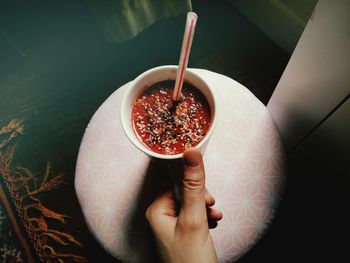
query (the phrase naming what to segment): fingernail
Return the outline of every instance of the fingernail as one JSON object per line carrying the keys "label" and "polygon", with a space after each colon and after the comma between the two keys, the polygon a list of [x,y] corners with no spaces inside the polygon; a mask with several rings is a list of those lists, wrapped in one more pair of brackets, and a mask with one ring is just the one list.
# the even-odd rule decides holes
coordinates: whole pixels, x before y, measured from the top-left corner
{"label": "fingernail", "polygon": [[196,167],[200,165],[200,156],[196,155],[187,155],[189,156],[185,156],[184,161],[185,166],[190,167]]}

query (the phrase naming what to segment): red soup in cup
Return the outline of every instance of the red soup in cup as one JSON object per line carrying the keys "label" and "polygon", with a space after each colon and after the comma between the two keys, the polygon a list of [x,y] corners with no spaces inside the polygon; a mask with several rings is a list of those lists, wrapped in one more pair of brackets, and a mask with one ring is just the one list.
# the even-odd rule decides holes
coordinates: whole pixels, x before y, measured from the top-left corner
{"label": "red soup in cup", "polygon": [[211,120],[210,108],[208,102],[203,94],[194,86],[186,82],[183,85],[181,95],[179,100],[175,102],[172,99],[173,89],[175,81],[163,81],[152,85],[144,90],[136,100],[133,105],[131,118],[134,130],[137,136],[142,143],[152,151],[161,154],[169,155],[180,154],[187,148],[196,146],[205,136],[210,128]]}
{"label": "red soup in cup", "polygon": [[177,71],[177,66],[161,66],[149,70],[143,73],[134,80],[128,88],[123,97],[121,108],[121,120],[123,129],[129,140],[138,148],[149,156],[162,159],[176,159],[181,158],[185,149],[191,147],[195,147],[204,152],[205,147],[216,123],[215,104],[214,96],[210,87],[204,79],[189,68],[185,73],[185,79],[179,101],[174,102],[172,99],[173,90]]}

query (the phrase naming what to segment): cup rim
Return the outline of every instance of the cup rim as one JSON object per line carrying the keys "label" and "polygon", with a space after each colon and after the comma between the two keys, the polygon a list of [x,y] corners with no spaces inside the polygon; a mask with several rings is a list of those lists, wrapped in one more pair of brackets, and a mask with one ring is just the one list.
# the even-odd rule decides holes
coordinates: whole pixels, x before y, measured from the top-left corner
{"label": "cup rim", "polygon": [[[174,65],[164,65],[149,69],[142,73],[138,76],[131,82],[131,86],[125,92],[122,99],[121,106],[121,119],[122,127],[124,132],[128,138],[132,143],[136,147],[147,155],[155,158],[169,160],[182,158],[183,152],[178,154],[170,155],[163,154],[157,153],[146,147],[139,139],[132,128],[130,128],[130,116],[125,116],[125,110],[129,107],[131,102],[129,98],[134,91],[135,87],[137,88],[139,82],[147,76],[152,74],[157,71],[162,70],[170,70],[174,69],[177,70],[178,66]],[[207,133],[204,137],[194,148],[201,149],[207,142],[213,131],[216,124],[217,117],[216,100],[214,95],[210,87],[207,82],[200,76],[194,72],[193,72],[191,68],[187,68],[186,74],[193,75],[202,82],[203,82],[206,87],[207,91],[213,102],[213,105],[208,105],[210,106],[212,121],[211,119],[211,124]],[[209,102],[208,95],[203,94],[206,98]],[[151,84],[155,84],[156,82]]]}

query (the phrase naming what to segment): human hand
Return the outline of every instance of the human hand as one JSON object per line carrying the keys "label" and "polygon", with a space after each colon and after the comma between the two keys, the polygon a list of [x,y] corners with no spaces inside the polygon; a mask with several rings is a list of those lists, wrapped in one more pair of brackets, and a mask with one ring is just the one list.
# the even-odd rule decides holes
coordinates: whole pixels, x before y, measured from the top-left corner
{"label": "human hand", "polygon": [[182,203],[179,211],[177,211],[177,205],[172,191],[166,192],[156,199],[148,208],[146,212],[146,218],[150,225],[155,236],[160,253],[165,262],[170,263],[191,263],[195,262],[208,263],[217,262],[216,254],[209,231],[209,226],[215,227],[217,223],[223,216],[221,212],[212,208],[215,202],[215,200],[205,188],[205,176],[202,155],[197,149],[192,148],[185,151],[183,158],[184,166],[184,175],[182,181]]}

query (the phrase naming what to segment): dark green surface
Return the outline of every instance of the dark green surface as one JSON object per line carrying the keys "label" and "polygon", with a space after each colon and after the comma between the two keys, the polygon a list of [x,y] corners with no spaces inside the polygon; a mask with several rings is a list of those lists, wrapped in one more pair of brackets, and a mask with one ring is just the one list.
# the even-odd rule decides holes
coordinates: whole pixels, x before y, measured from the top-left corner
{"label": "dark green surface", "polygon": [[[119,44],[110,42],[106,39],[91,10],[85,1],[1,1],[0,9],[0,128],[13,119],[23,120],[25,133],[17,140],[17,148],[13,164],[27,167],[34,172],[44,171],[47,162],[51,162],[55,173],[63,172],[65,176],[65,186],[44,197],[46,204],[71,217],[66,226],[84,245],[85,256],[92,261],[105,257],[104,262],[108,261],[108,256],[101,251],[85,227],[75,195],[73,187],[75,164],[81,139],[90,118],[107,97],[116,89],[149,68],[166,64],[177,64],[181,45],[185,20],[185,15],[178,16],[159,21],[131,40]],[[209,69],[230,76],[247,86],[266,104],[289,58],[281,49],[224,1],[192,1],[194,10],[199,16],[189,66]]]}
{"label": "dark green surface", "polygon": [[[3,123],[13,118],[18,118],[25,121],[26,135],[31,139],[21,143],[24,149],[30,148],[33,156],[17,156],[28,165],[49,155],[51,160],[58,160],[68,148],[76,148],[82,135],[83,129],[98,106],[119,86],[131,80],[146,69],[163,64],[177,64],[185,19],[184,15],[158,22],[153,26],[133,39],[121,44],[110,43],[105,39],[90,10],[84,1],[72,1],[68,4],[54,4],[44,1],[40,4],[25,3],[17,4],[14,0],[0,6],[1,13],[0,20],[0,61],[1,119]],[[259,83],[274,76],[270,82],[275,82],[279,75],[271,71],[275,70],[277,61],[277,73],[281,73],[288,57],[264,35],[260,32],[226,3],[212,4],[206,1],[200,4],[194,1],[194,8],[200,15],[190,60],[190,66],[205,68],[231,76],[245,84],[255,81],[255,87],[250,87],[257,95],[265,93],[270,95],[275,83],[266,88],[264,82],[259,88]],[[48,138],[50,147],[42,147]],[[280,57],[274,60],[276,54]],[[265,77],[262,71],[267,72]]]}

